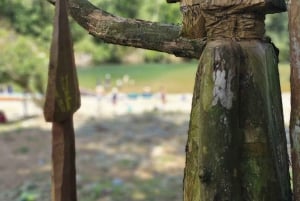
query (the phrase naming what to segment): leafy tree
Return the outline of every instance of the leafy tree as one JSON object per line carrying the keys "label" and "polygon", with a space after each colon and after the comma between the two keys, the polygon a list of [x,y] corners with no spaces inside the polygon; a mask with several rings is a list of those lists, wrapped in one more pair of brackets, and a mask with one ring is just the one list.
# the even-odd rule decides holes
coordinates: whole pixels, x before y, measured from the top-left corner
{"label": "leafy tree", "polygon": [[12,82],[18,86],[25,91],[32,92],[37,91],[42,93],[44,89],[43,84],[44,75],[47,59],[47,55],[34,43],[26,37],[18,35],[12,31],[7,31],[3,29],[0,29],[0,58],[1,56],[0,65],[0,82]]}
{"label": "leafy tree", "polygon": [[[159,0],[155,0],[150,3],[144,0],[133,0],[129,1],[119,0],[112,1],[108,0],[91,0],[92,3],[102,8],[119,16],[132,18],[136,18],[148,20],[153,21],[161,21],[171,23],[181,23],[181,16],[178,5],[170,5],[163,1]],[[122,58],[126,55],[136,51],[135,49],[103,43],[102,41],[93,38],[84,39],[84,41],[88,42],[89,50],[88,52],[93,55],[93,61],[97,63],[110,62],[117,63],[122,62]],[[147,51],[149,50],[142,50],[143,54],[139,56],[144,57],[144,61],[149,62],[160,62],[165,60],[169,55],[157,52]],[[78,52],[83,52],[87,49],[81,41],[79,46],[75,43],[75,50]]]}
{"label": "leafy tree", "polygon": [[[52,18],[48,16],[53,15],[53,9],[51,9],[46,1],[34,0],[26,0],[22,1],[18,0],[5,0],[0,2],[0,16],[3,18],[8,20],[15,31],[23,35],[30,35],[36,37],[45,36],[44,32],[48,30],[46,28],[52,25]],[[49,36],[44,39],[49,41],[50,32],[48,32]]]}
{"label": "leafy tree", "polygon": [[[30,74],[36,74],[31,76],[30,80],[38,76],[39,69],[48,65],[44,61],[41,63],[39,56],[42,52],[45,58],[41,59],[45,61],[49,50],[52,32],[54,9],[47,1],[35,0],[0,0],[1,36],[1,63],[0,82],[9,79],[13,78],[3,71],[9,67],[14,70],[15,76],[20,72],[20,77],[24,77],[25,69],[29,69]],[[143,0],[132,0],[128,1],[120,0],[90,0],[96,5],[117,15],[125,17],[136,18],[154,21],[179,24],[181,23],[181,16],[178,4],[168,4],[164,1],[158,0],[149,1]],[[106,62],[122,62],[122,58],[128,54],[132,54],[136,50],[131,48],[107,44],[85,33],[87,32],[79,26],[71,19],[71,27],[76,53],[91,56],[92,60],[95,64]],[[288,50],[287,15],[284,13],[279,15],[268,15],[266,21],[267,35],[269,35],[280,50],[280,61],[288,61],[289,57]],[[139,55],[147,62],[160,62],[167,59],[169,55],[151,51],[144,50]],[[20,85],[22,79],[18,79],[18,85]],[[21,61],[25,58],[26,62]],[[38,65],[40,68],[33,67]],[[5,28],[10,31],[4,31]],[[15,58],[20,57],[20,59]]]}
{"label": "leafy tree", "polygon": [[288,20],[287,13],[278,13],[280,14],[272,15],[267,15],[265,22],[266,23],[266,27],[267,35],[269,35],[276,46],[279,48],[280,52],[279,57],[280,61],[284,62],[288,62],[289,60],[289,41],[288,24]]}

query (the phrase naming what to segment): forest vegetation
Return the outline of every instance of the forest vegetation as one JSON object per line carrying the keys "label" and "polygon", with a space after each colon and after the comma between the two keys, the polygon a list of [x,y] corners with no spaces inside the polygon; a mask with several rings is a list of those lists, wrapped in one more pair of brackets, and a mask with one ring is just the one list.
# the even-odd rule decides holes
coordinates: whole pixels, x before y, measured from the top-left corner
{"label": "forest vegetation", "polygon": [[[28,91],[37,91],[41,92],[45,89],[43,85],[47,69],[50,43],[52,35],[52,31],[54,11],[54,7],[45,0],[1,0],[0,5],[0,83],[11,82]],[[132,62],[129,58],[136,57],[135,62],[149,63],[170,62],[174,61],[174,56],[149,50],[145,50],[108,44],[91,36],[71,19],[71,29],[73,37],[76,60],[78,66],[98,66],[104,63],[117,63]],[[127,1],[123,0],[91,0],[92,3],[114,14],[125,17],[177,24],[181,24],[181,15],[179,9],[178,4],[168,4],[163,0],[154,0],[150,2],[143,0],[131,0]],[[289,62],[287,19],[287,13],[272,15],[267,15],[266,22],[267,35],[271,37],[273,41],[280,50],[280,62]]]}

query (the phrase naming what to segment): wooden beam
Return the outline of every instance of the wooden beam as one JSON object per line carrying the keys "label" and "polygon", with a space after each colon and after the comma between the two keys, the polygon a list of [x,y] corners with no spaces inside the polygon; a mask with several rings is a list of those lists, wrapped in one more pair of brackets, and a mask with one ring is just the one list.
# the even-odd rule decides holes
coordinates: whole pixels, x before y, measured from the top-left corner
{"label": "wooden beam", "polygon": [[[181,36],[181,26],[172,24],[153,22],[136,19],[125,18],[111,14],[95,6],[88,1],[84,0],[69,0],[69,7],[71,16],[78,22],[78,24],[88,31],[92,35],[96,38],[100,39],[105,42],[108,43],[146,49],[153,50],[172,54],[179,57],[194,58],[198,59],[200,56],[206,44],[205,38],[189,39]],[[54,4],[56,0],[47,0],[53,4]]]}

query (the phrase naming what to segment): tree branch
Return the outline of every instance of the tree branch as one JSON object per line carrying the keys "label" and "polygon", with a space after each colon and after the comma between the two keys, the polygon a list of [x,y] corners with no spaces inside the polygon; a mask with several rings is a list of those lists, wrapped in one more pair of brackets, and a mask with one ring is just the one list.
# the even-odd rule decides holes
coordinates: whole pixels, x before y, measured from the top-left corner
{"label": "tree branch", "polygon": [[[100,39],[107,43],[146,49],[154,50],[171,54],[173,54],[179,57],[195,58],[199,58],[206,43],[204,39],[188,39],[180,36],[181,31],[181,27],[176,25],[145,21],[143,20],[123,18],[118,16],[113,15],[94,6],[86,0],[69,0],[69,7],[71,16],[75,19],[75,21],[95,37]],[[55,4],[55,0],[48,0],[50,3]]]}

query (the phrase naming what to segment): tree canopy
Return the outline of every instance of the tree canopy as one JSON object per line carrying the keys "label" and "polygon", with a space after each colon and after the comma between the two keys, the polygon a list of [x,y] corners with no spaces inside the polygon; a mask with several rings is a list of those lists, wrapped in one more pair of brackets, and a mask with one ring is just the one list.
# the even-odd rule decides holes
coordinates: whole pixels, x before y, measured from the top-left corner
{"label": "tree canopy", "polygon": [[[3,0],[0,2],[1,48],[0,54],[1,58],[0,82],[13,78],[8,76],[8,68],[14,69],[10,72],[12,72],[25,76],[24,74],[30,74],[33,79],[40,70],[46,71],[50,43],[52,32],[54,9],[46,0]],[[97,64],[107,62],[122,62],[125,57],[132,54],[138,54],[145,62],[159,62],[168,60],[170,58],[168,54],[164,54],[152,51],[141,51],[137,53],[136,48],[131,48],[108,44],[101,40],[90,35],[73,20],[71,20],[71,27],[76,55],[91,59],[90,60],[93,64]],[[109,0],[89,0],[95,5],[117,15],[128,18],[134,18],[147,20],[157,22],[163,22],[181,25],[181,16],[178,4],[168,4],[163,0],[154,0],[149,3],[149,1],[137,0],[124,1],[118,0],[113,1]],[[287,22],[286,14],[268,16],[266,20],[267,34],[273,38],[273,42],[281,49],[280,57],[280,61],[288,61],[288,45]],[[86,63],[81,64],[86,66]]]}

